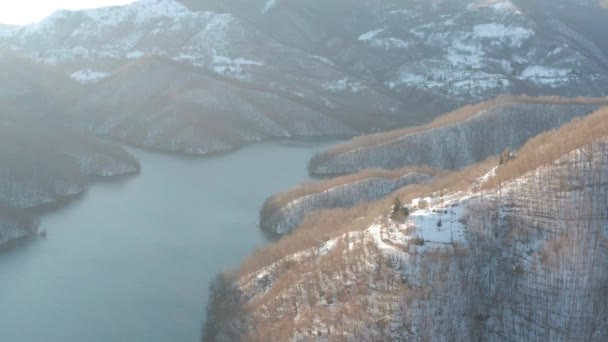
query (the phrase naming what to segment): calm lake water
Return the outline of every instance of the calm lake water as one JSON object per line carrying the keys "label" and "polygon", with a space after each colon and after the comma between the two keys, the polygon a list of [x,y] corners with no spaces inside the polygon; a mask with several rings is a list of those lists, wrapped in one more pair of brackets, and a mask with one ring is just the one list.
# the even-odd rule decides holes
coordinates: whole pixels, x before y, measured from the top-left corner
{"label": "calm lake water", "polygon": [[295,142],[273,142],[254,145],[226,155],[203,159],[188,159],[135,150],[134,154],[142,162],[142,174],[131,179],[93,185],[87,194],[67,207],[42,217],[42,227],[48,230],[48,239],[30,241],[18,247],[0,252],[0,342],[198,342],[206,308],[208,284],[219,271],[236,267],[257,246],[263,246],[266,241],[258,226],[258,213],[264,200],[270,195],[308,179],[306,164],[313,153],[326,147],[329,143]]}

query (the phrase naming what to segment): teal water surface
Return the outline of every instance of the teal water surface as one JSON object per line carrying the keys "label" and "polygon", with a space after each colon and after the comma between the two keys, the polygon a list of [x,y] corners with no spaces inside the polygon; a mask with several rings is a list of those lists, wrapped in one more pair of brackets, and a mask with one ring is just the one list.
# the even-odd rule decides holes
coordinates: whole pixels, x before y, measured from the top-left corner
{"label": "teal water surface", "polygon": [[258,213],[264,200],[270,195],[308,179],[306,164],[314,152],[326,147],[328,143],[286,141],[255,144],[232,153],[204,159],[183,158],[136,150],[131,152],[141,161],[142,174],[129,179],[95,184],[84,196],[65,208],[41,217],[42,227],[48,230],[48,239],[37,239],[0,253],[0,342],[194,342],[200,339],[209,282],[220,271],[236,267],[254,248],[265,245],[266,240],[258,227]]}

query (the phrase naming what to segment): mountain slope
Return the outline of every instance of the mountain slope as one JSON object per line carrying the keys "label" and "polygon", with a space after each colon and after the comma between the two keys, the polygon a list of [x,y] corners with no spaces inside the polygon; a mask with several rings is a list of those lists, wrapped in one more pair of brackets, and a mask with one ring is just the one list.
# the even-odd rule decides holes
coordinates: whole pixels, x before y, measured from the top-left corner
{"label": "mountain slope", "polygon": [[276,234],[283,235],[291,232],[300,225],[307,215],[317,211],[338,208],[349,208],[361,202],[370,202],[380,199],[405,186],[412,184],[425,184],[442,173],[437,170],[430,168],[418,167],[420,168],[407,168],[393,171],[375,170],[365,170],[352,175],[305,184],[272,196],[265,201],[260,214],[260,227]]}
{"label": "mountain slope", "polygon": [[33,118],[38,118],[55,115],[65,110],[67,104],[80,96],[82,91],[77,83],[67,77],[60,71],[34,62],[26,58],[17,56],[13,53],[0,50],[0,114],[1,118],[11,117],[22,118],[26,117]]}
{"label": "mountain slope", "polygon": [[[354,218],[374,212],[361,207],[353,209],[341,217],[350,228],[330,228],[337,217],[326,216],[310,226],[299,229],[293,235],[260,252],[246,262],[234,278],[220,278],[213,284],[209,319],[206,326],[206,340],[254,340],[266,341],[319,339],[358,340],[539,340],[568,341],[574,339],[601,341],[607,338],[605,325],[608,314],[606,309],[608,218],[605,208],[608,198],[608,130],[605,124],[607,109],[530,140],[516,158],[498,166],[497,158],[420,187],[407,187],[398,192],[401,199],[412,200],[410,217],[404,221],[393,221],[387,218],[389,206],[386,200],[371,205],[385,210],[373,217]],[[457,184],[460,179],[470,180],[467,185]],[[423,201],[417,196],[431,196]]]}
{"label": "mountain slope", "polygon": [[[180,146],[168,146],[168,142],[151,142],[145,139],[150,130],[163,130],[166,123],[163,115],[152,115],[144,108],[116,114],[153,126],[145,132],[132,135],[135,144],[188,153],[201,153],[229,148],[241,142],[274,136],[296,135],[349,134],[379,130],[405,123],[408,119],[400,115],[404,103],[397,95],[372,82],[362,80],[339,71],[328,60],[279,43],[231,13],[193,12],[173,0],[141,0],[130,5],[78,11],[59,11],[39,23],[12,29],[0,39],[0,45],[16,54],[61,70],[75,80],[87,86],[88,92],[83,95],[88,109],[94,112],[107,111],[106,105],[116,98],[101,81],[110,77],[109,83],[129,80],[120,86],[123,98],[142,96],[146,86],[157,86],[156,94],[172,94],[164,97],[165,107],[171,107],[177,130],[190,125],[192,120],[215,120],[230,122],[239,127],[235,132],[226,132],[228,142],[218,142],[218,134],[208,127],[197,125],[184,132],[177,132]],[[184,109],[183,98],[213,96],[199,93],[207,91],[211,84],[218,84],[216,92],[224,91],[231,100],[218,103],[211,97],[201,106],[190,99]],[[261,134],[257,126],[247,129],[251,122],[251,101],[262,112],[269,101],[274,102],[270,113],[260,113],[255,120],[267,122],[266,126]],[[206,89],[188,89],[188,84],[207,83]],[[99,120],[93,129],[103,131],[109,123]],[[235,84],[258,91],[245,93],[233,88]],[[154,66],[131,68],[129,64],[146,64],[155,59]],[[311,116],[315,116],[317,124],[311,127]],[[163,78],[173,73],[172,79]],[[116,106],[115,113],[123,109]],[[216,113],[209,113],[209,106]],[[266,115],[278,118],[262,118]],[[212,119],[205,117],[214,114]]]}
{"label": "mountain slope", "polygon": [[73,132],[41,120],[9,119],[1,117],[0,126],[0,203],[0,244],[35,233],[35,226],[32,222],[35,215],[35,208],[45,205],[61,202],[84,192],[94,178],[117,176],[139,172],[139,163],[129,154],[118,146]]}
{"label": "mountain slope", "polygon": [[[282,113],[279,119],[260,105],[265,128],[260,130],[259,123],[250,129],[249,99],[202,105],[184,102],[183,98],[197,93],[187,88],[190,72],[175,72],[179,77],[167,80],[159,76],[174,73],[177,67],[171,63],[157,63],[150,74],[133,74],[134,82],[120,88],[125,98],[141,96],[140,82],[145,80],[159,88],[153,94],[166,95],[160,109],[151,115],[145,107],[129,108],[125,114],[113,107],[113,123],[99,118],[84,118],[85,124],[95,131],[105,132],[137,145],[188,153],[202,153],[226,149],[247,141],[287,135],[314,135],[342,133],[367,133],[427,121],[430,117],[466,104],[486,99],[502,93],[561,95],[605,95],[608,83],[604,42],[600,36],[591,37],[581,15],[567,21],[556,4],[546,4],[557,15],[550,21],[532,6],[506,0],[461,0],[448,2],[400,1],[370,1],[354,3],[350,1],[230,1],[207,0],[190,4],[192,10],[173,0],[141,0],[129,5],[79,11],[59,11],[39,23],[20,27],[4,27],[0,36],[0,47],[18,56],[35,60],[83,84],[85,91],[82,108],[94,113],[106,112],[114,96],[101,81],[109,78],[124,79],[126,65],[151,55],[180,63],[199,80],[205,74],[205,82],[239,84],[262,92],[248,95],[275,102],[274,112]],[[211,125],[190,124],[207,120],[218,121],[220,126],[227,122],[240,127],[235,130],[225,129],[226,141],[219,140]],[[332,130],[310,125],[311,108],[315,116],[331,117]],[[114,133],[107,130],[122,121],[116,115],[147,126],[137,133],[126,123]],[[601,11],[596,3],[584,2],[575,13],[591,13]],[[172,137],[155,138],[156,131],[173,130]],[[216,112],[210,120],[208,109],[211,105]],[[593,27],[598,32],[605,24],[598,22]],[[227,92],[240,92],[228,86]],[[167,120],[176,123],[167,128]]]}
{"label": "mountain slope", "polygon": [[147,57],[128,65],[96,86],[91,93],[75,103],[65,121],[100,134],[106,134],[132,144],[176,152],[199,154],[234,148],[246,142],[278,137],[353,134],[356,130],[321,112],[316,104],[298,97],[294,97],[262,87],[257,87],[245,82],[224,77],[160,57]]}
{"label": "mountain slope", "polygon": [[428,165],[444,169],[456,170],[484,159],[489,156],[501,153],[506,148],[516,149],[530,138],[544,131],[556,128],[576,117],[582,117],[596,110],[599,106],[607,104],[606,99],[571,99],[537,98],[503,96],[491,101],[465,107],[441,117],[427,125],[361,137],[334,147],[314,157],[310,163],[310,171],[315,174],[335,174],[350,173],[367,168],[382,168],[391,169],[416,165]]}
{"label": "mountain slope", "polygon": [[[354,3],[350,1],[273,1],[257,0],[225,2],[208,1],[192,3],[195,8],[211,8],[236,14],[247,19],[269,35],[281,42],[315,54],[327,57],[341,70],[380,83],[401,95],[409,103],[417,103],[419,112],[427,111],[438,113],[466,103],[490,98],[501,93],[526,93],[530,95],[575,95],[606,94],[599,85],[607,83],[604,61],[607,47],[594,39],[585,39],[589,32],[585,25],[590,13],[601,19],[603,13],[596,2],[565,1],[558,3],[545,1],[525,2],[513,2],[506,0],[463,0],[446,2],[402,1],[371,1]],[[606,28],[605,21],[596,20],[592,31],[601,32]],[[558,13],[583,13],[579,16],[565,20],[567,16]],[[545,19],[550,16],[556,18],[553,22]]]}

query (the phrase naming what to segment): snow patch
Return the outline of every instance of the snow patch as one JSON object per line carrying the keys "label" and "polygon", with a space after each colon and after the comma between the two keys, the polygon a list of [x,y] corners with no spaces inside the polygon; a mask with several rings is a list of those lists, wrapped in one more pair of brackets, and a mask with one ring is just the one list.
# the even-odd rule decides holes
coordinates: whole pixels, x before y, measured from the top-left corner
{"label": "snow patch", "polygon": [[540,85],[555,86],[559,85],[562,82],[566,82],[569,80],[570,70],[553,68],[538,65],[534,65],[528,67],[521,73],[520,78],[536,83]]}
{"label": "snow patch", "polygon": [[369,41],[375,38],[379,34],[384,32],[384,29],[380,29],[372,31],[371,31],[361,34],[358,38],[359,41]]}
{"label": "snow patch", "polygon": [[110,73],[104,72],[94,71],[90,69],[84,69],[75,72],[70,75],[71,78],[83,84],[93,84],[98,82],[110,76]]}
{"label": "snow patch", "polygon": [[144,56],[146,54],[141,51],[137,50],[133,51],[132,51],[126,54],[125,57],[129,59],[138,59]]}
{"label": "snow patch", "polygon": [[480,24],[473,27],[474,34],[478,37],[489,39],[495,39],[504,42],[510,42],[510,45],[514,47],[520,47],[524,41],[534,36],[534,31],[523,27],[513,26],[506,26],[502,24],[490,23],[485,24]]}
{"label": "snow patch", "polygon": [[505,15],[514,14],[518,15],[522,13],[519,8],[509,0],[487,0],[480,3],[469,5],[469,10],[474,10],[482,8],[491,8],[495,13],[502,14],[507,14]]}
{"label": "snow patch", "polygon": [[268,0],[265,5],[263,9],[261,11],[262,14],[266,14],[272,9],[276,6],[276,0]]}
{"label": "snow patch", "polygon": [[213,56],[213,62],[214,66],[213,68],[216,73],[221,74],[239,76],[246,76],[246,71],[253,67],[259,67],[265,64],[261,62],[244,58],[238,58],[234,59],[224,56]]}
{"label": "snow patch", "polygon": [[345,91],[349,91],[354,93],[358,93],[366,88],[366,86],[359,82],[350,80],[346,78],[340,80],[322,83],[322,88],[328,91],[334,92]]}
{"label": "snow patch", "polygon": [[372,47],[386,50],[399,49],[405,49],[409,47],[409,43],[400,39],[391,37],[385,38],[378,38],[376,37],[386,31],[384,29],[380,29],[371,31],[361,34],[357,40],[368,43]]}

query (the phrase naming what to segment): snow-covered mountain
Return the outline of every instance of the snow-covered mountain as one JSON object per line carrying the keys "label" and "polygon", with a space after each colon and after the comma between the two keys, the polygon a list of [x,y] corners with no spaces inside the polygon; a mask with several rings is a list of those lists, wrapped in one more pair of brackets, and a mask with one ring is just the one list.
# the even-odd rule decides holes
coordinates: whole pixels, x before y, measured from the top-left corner
{"label": "snow-covered mountain", "polygon": [[[343,70],[377,82],[412,101],[418,99],[431,100],[435,107],[438,102],[459,103],[486,98],[499,93],[558,94],[566,95],[604,93],[598,86],[606,84],[606,41],[600,34],[589,34],[605,30],[604,12],[595,1],[552,1],[468,0],[446,1],[368,1],[356,2],[341,0],[329,2],[318,0],[302,2],[257,0],[253,1],[234,1],[215,4],[209,0],[198,6],[213,6],[224,11],[233,11],[255,23],[265,32],[280,41],[326,57]],[[593,28],[588,27],[587,21],[596,22]]]}
{"label": "snow-covered mountain", "polygon": [[[92,130],[120,137],[128,134],[130,143],[178,152],[199,154],[232,148],[248,141],[274,137],[305,135],[341,135],[383,129],[406,120],[400,115],[403,104],[396,96],[374,83],[358,79],[338,70],[329,60],[277,42],[245,21],[230,13],[195,12],[172,0],[141,0],[130,5],[79,11],[59,11],[39,23],[15,28],[4,33],[0,45],[15,54],[61,70],[68,76],[88,87],[76,114],[82,116]],[[152,104],[150,99],[163,98],[163,105],[156,107],[125,108],[119,97],[131,102]],[[214,129],[215,122],[230,123],[229,132]],[[136,127],[118,127],[123,121],[146,123]],[[370,117],[378,113],[384,113],[371,123]],[[106,117],[108,109],[112,111],[110,119]],[[120,89],[118,94],[112,94],[112,89]]]}
{"label": "snow-covered mountain", "polygon": [[[361,133],[386,129],[422,121],[463,104],[489,98],[501,93],[555,94],[564,95],[602,95],[606,93],[608,64],[601,38],[591,37],[578,21],[562,20],[560,16],[548,20],[532,7],[507,0],[407,1],[288,1],[245,0],[224,1],[208,0],[184,5],[174,0],[140,0],[129,5],[77,11],[59,11],[38,23],[19,27],[3,27],[0,31],[0,49],[18,57],[31,59],[82,84],[79,108],[86,111],[76,124],[138,145],[186,153],[204,153],[231,148],[252,140],[284,136]],[[125,109],[111,102],[119,96],[141,102],[147,97],[163,98],[163,104],[157,107],[133,106]],[[229,131],[214,130],[215,122],[240,126]],[[590,2],[579,6],[588,12],[599,8]],[[110,88],[120,88],[120,94],[112,94]],[[313,116],[320,124],[311,126]]]}
{"label": "snow-covered mountain", "polygon": [[108,135],[131,144],[181,153],[200,154],[232,149],[246,142],[278,137],[333,135],[350,135],[359,131],[353,128],[355,120],[341,120],[335,115],[329,114],[321,109],[321,105],[312,100],[241,81],[218,76],[211,72],[179,63],[163,57],[150,56],[131,63],[97,86],[92,94],[75,101],[64,117],[71,125],[100,134]]}
{"label": "snow-covered mountain", "polygon": [[[604,109],[560,129],[530,140],[515,158],[500,164],[496,157],[466,171],[450,174],[423,187],[402,189],[398,194],[407,204],[411,214],[406,219],[392,220],[387,200],[372,204],[374,210],[357,207],[336,217],[319,212],[315,224],[257,253],[233,276],[219,277],[213,284],[205,340],[226,341],[310,340],[447,341],[539,341],[606,341],[608,270],[608,217],[606,213],[608,169],[608,110]],[[359,216],[383,209],[374,219]]]}

